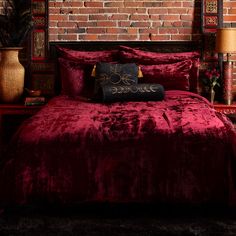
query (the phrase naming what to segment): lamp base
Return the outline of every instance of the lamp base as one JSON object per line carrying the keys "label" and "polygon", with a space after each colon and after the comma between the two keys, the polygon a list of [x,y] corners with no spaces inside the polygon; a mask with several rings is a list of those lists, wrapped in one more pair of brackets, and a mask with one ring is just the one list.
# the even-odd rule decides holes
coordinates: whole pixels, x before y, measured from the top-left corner
{"label": "lamp base", "polygon": [[233,63],[231,61],[227,61],[223,63],[223,96],[225,104],[230,105],[232,104],[233,97],[232,90],[232,77]]}

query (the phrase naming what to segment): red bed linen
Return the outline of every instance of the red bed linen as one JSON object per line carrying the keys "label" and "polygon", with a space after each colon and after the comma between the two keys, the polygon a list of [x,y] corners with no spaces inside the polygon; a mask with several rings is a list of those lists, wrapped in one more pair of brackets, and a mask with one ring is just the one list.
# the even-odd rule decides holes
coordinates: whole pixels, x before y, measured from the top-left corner
{"label": "red bed linen", "polygon": [[11,143],[8,152],[8,160],[3,163],[0,170],[0,182],[2,191],[0,195],[1,204],[15,203],[20,204],[27,204],[43,202],[51,203],[112,202],[159,202],[182,203],[227,203],[230,197],[230,171],[234,171],[232,163],[236,157],[234,146],[236,142],[233,126],[225,116],[215,111],[207,101],[196,93],[177,91],[166,91],[165,100],[160,102],[136,102],[114,103],[110,105],[73,100],[65,96],[59,96],[54,98],[37,114],[25,122],[18,131]]}

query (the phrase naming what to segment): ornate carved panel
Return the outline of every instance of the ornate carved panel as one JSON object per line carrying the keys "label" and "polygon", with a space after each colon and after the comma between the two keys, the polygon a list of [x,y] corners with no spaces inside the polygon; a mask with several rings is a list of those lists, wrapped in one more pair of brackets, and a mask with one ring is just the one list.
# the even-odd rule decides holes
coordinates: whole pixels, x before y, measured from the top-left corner
{"label": "ornate carved panel", "polygon": [[223,12],[223,0],[202,0],[202,5],[201,9],[202,13],[202,30],[203,34],[210,33],[215,33],[218,26],[219,27],[220,26],[221,27],[223,23],[222,16]]}
{"label": "ornate carved panel", "polygon": [[30,82],[30,87],[34,89],[38,89],[42,90],[43,94],[47,96],[48,95],[53,95],[54,91],[54,64],[49,61],[48,54],[48,0],[31,0],[31,7],[34,23],[34,28],[31,37],[31,59]]}

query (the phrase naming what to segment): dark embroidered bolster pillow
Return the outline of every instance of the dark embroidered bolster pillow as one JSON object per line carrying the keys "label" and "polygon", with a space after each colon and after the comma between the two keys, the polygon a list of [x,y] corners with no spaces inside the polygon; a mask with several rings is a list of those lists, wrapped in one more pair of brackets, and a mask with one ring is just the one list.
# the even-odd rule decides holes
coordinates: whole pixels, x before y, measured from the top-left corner
{"label": "dark embroidered bolster pillow", "polygon": [[94,91],[94,96],[96,97],[100,87],[107,85],[130,85],[137,84],[138,82],[138,67],[137,65],[133,63],[121,64],[115,64],[109,63],[99,62],[96,64],[95,75],[96,77]]}
{"label": "dark embroidered bolster pillow", "polygon": [[162,85],[158,84],[138,84],[134,85],[128,85],[130,86],[124,85],[105,85],[101,87],[101,93],[102,101],[104,102],[108,102],[129,101],[160,101],[164,99],[164,88]]}

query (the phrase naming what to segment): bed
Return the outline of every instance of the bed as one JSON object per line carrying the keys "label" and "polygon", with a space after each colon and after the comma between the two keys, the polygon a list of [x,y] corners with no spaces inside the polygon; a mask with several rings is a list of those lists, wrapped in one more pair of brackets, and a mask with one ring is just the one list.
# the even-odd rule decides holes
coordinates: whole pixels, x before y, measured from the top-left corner
{"label": "bed", "polygon": [[[236,143],[236,135],[233,124],[226,116],[214,110],[213,106],[203,97],[197,94],[197,84],[200,54],[189,50],[193,45],[182,44],[178,52],[153,52],[145,50],[137,45],[113,45],[108,49],[100,48],[99,53],[87,42],[88,52],[83,44],[75,43],[72,48],[65,44],[54,43],[52,50],[59,64],[58,74],[60,78],[57,88],[58,94],[48,102],[45,107],[21,126],[10,143],[6,159],[1,163],[0,176],[0,184],[3,191],[0,196],[2,205],[11,204],[25,205],[29,204],[46,203],[74,204],[88,202],[133,203],[170,203],[197,204],[216,203],[231,205],[235,203]],[[164,83],[163,98],[144,100],[126,96],[122,101],[101,100],[91,99],[96,79],[91,74],[101,60],[109,65],[126,64],[131,62],[138,66],[136,72],[143,74],[138,79],[139,83],[147,84]],[[171,46],[165,47],[172,51]]]}

